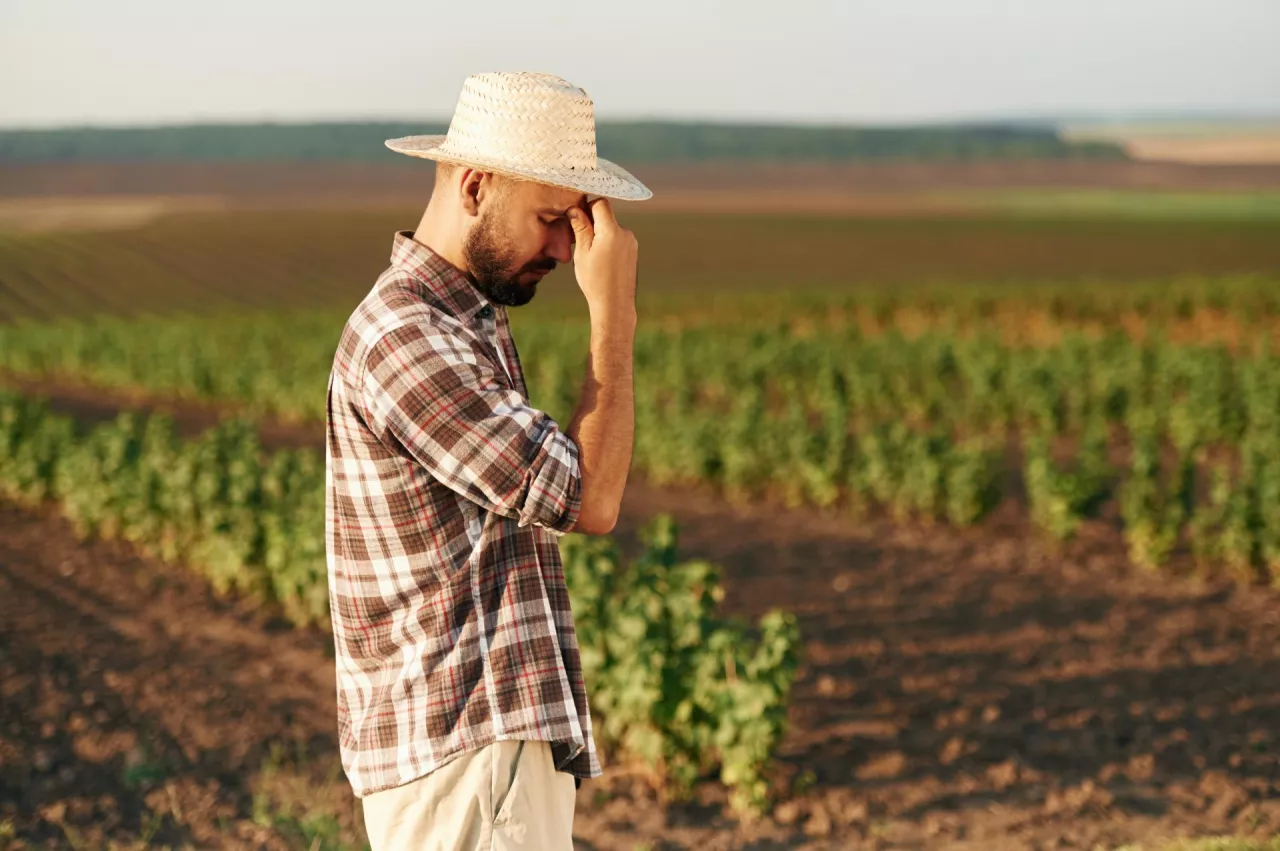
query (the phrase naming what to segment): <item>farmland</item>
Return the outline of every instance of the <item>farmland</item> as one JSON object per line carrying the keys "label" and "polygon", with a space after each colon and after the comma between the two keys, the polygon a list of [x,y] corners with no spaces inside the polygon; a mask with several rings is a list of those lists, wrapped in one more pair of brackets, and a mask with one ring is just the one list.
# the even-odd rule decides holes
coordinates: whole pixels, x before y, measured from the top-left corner
{"label": "farmland", "polygon": [[[666,802],[620,773],[588,804],[579,819],[596,847],[655,840],[681,847],[1037,847],[1067,836],[1077,846],[1209,831],[1262,835],[1280,828],[1275,774],[1276,593],[1280,575],[1280,224],[1270,200],[1186,193],[1161,207],[1159,196],[961,194],[960,208],[907,214],[625,211],[641,242],[642,327],[636,343],[637,437],[634,474],[616,551],[574,541],[566,572],[575,576],[575,612],[598,652],[599,705],[652,672],[620,662],[637,654],[609,630],[644,611],[707,630],[696,643],[735,655],[712,674],[697,653],[678,650],[707,690],[685,696],[697,706],[763,700],[760,724],[683,731],[615,708],[609,741],[658,729],[666,771],[658,789],[691,791],[695,803]],[[274,824],[275,834],[315,836],[319,817],[296,804],[280,776],[333,803],[322,839],[358,834],[340,785],[323,779],[335,747],[328,726],[332,663],[306,624],[325,623],[317,438],[330,359],[345,317],[384,267],[391,233],[416,220],[412,206],[284,210],[253,204],[161,216],[114,230],[61,230],[0,235],[0,370],[25,393],[4,397],[2,487],[23,507],[0,518],[0,582],[38,603],[5,611],[6,677],[45,677],[52,685],[13,692],[21,713],[47,719],[83,692],[97,692],[107,708],[81,732],[52,731],[43,747],[80,766],[87,736],[113,741],[144,724],[242,743],[211,768],[211,748],[192,757],[180,735],[151,735],[149,756],[174,782],[135,779],[114,794],[126,829],[156,812],[164,842],[198,841],[214,818],[193,817],[185,828],[177,813],[221,806],[245,838]],[[563,419],[574,401],[586,345],[571,269],[551,276],[537,300],[513,318],[534,401]],[[145,688],[148,676],[173,695],[193,684],[165,671],[165,635],[210,684],[186,716]],[[29,635],[48,633],[61,606],[97,620],[96,635],[50,637],[62,669],[49,669]],[[705,766],[697,783],[699,742],[712,737],[773,754]],[[781,802],[763,823],[719,815],[732,793],[741,802],[770,790]],[[260,686],[269,706],[235,715],[223,706]],[[187,425],[177,430],[165,416],[113,419],[118,409],[171,412]],[[272,751],[281,741],[308,742],[311,762]],[[681,529],[678,559],[657,513],[676,516]],[[268,663],[275,683],[245,686],[245,670]],[[675,589],[665,603],[700,600],[692,616],[646,594]],[[74,799],[74,773],[47,786]],[[129,670],[111,662],[111,647],[139,661]],[[254,798],[255,818],[245,819],[240,799]]]}
{"label": "farmland", "polygon": [[[1133,563],[1156,570],[1186,547],[1201,573],[1230,572],[1242,581],[1280,582],[1280,517],[1274,513],[1280,468],[1275,417],[1280,407],[1280,361],[1272,348],[1280,316],[1280,289],[1274,279],[1245,277],[1181,285],[1139,286],[1118,295],[1106,289],[1078,290],[1072,300],[1053,288],[1019,305],[1013,298],[918,296],[906,308],[889,298],[797,299],[789,311],[739,302],[725,321],[683,321],[673,309],[636,337],[636,469],[661,485],[710,486],[732,500],[767,499],[861,514],[873,508],[903,519],[970,525],[1004,499],[1007,448],[1021,450],[1021,485],[1038,526],[1053,539],[1069,539],[1081,522],[1114,498]],[[120,320],[0,328],[0,365],[14,374],[84,382],[147,394],[230,404],[250,413],[318,423],[324,420],[324,388],[342,315],[314,312],[203,318]],[[586,334],[580,323],[534,316],[518,324],[536,403],[566,422],[585,366]],[[1063,442],[1075,444],[1070,458],[1063,458]]]}
{"label": "farmland", "polygon": [[[681,293],[694,302],[684,314],[700,316],[695,300],[706,293],[722,306],[745,294],[785,294],[784,307],[796,293],[844,296],[897,285],[960,284],[1074,285],[1087,280],[1118,284],[1186,277],[1266,273],[1280,276],[1280,219],[1245,208],[1245,217],[1200,219],[1182,197],[1183,219],[993,214],[883,216],[749,213],[706,215],[695,212],[631,213],[628,220],[644,243],[642,307],[657,306]],[[173,214],[136,229],[0,234],[0,319],[48,319],[90,314],[199,313],[240,306],[250,309],[349,306],[361,298],[386,263],[393,231],[416,223],[413,207],[363,211],[315,210],[281,212],[261,209]],[[550,275],[530,312],[581,310],[569,269]],[[1201,197],[1202,203],[1224,203],[1219,196]]]}
{"label": "farmland", "polygon": [[1121,144],[1132,158],[1172,162],[1229,163],[1233,162],[1274,163],[1280,160],[1280,124],[1273,119],[1237,120],[1231,121],[1169,121],[1118,123],[1099,122],[1067,126],[1066,136],[1070,139],[1104,141]]}

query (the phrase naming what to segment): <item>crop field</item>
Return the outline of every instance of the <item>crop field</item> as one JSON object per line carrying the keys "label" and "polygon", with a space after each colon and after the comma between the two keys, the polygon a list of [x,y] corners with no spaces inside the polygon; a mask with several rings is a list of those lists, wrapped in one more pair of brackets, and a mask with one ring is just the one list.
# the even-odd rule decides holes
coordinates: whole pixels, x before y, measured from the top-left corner
{"label": "crop field", "polygon": [[1107,141],[1122,144],[1130,156],[1142,160],[1189,163],[1280,163],[1280,124],[1273,120],[1257,120],[1160,122],[1086,125],[1068,128],[1067,137],[1072,139]]}
{"label": "crop field", "polygon": [[[724,303],[743,293],[766,294],[785,306],[795,293],[847,294],[885,286],[936,284],[1070,284],[1092,280],[1124,285],[1149,279],[1262,273],[1280,276],[1280,218],[1202,219],[1017,215],[892,216],[648,213],[628,211],[627,220],[642,241],[641,289],[646,305],[683,294],[693,302],[687,312],[698,316],[697,298],[705,293]],[[349,305],[361,298],[388,260],[393,232],[414,227],[417,214],[411,207],[356,212],[247,210],[174,214],[137,228],[0,234],[0,320],[49,319],[106,312],[120,314],[204,312],[227,307],[282,308]],[[580,300],[568,269],[550,275],[533,309],[577,309]]]}
{"label": "crop field", "polygon": [[[1273,349],[1280,324],[1280,279],[1243,277],[1192,284],[1078,289],[1070,300],[1057,288],[1025,298],[921,295],[904,305],[887,296],[799,299],[789,308],[770,308],[768,296],[741,303],[726,321],[683,321],[675,309],[639,333],[636,344],[637,424],[636,469],[661,485],[708,485],[732,500],[768,499],[858,514],[875,507],[896,517],[968,525],[978,521],[1012,489],[1024,492],[1035,524],[1056,541],[1071,538],[1082,521],[1115,500],[1133,563],[1159,569],[1183,549],[1194,554],[1195,571],[1280,584],[1280,430],[1280,355]],[[322,424],[329,367],[343,314],[316,311],[209,318],[93,320],[0,327],[0,366],[16,375],[78,381],[129,392],[224,403],[254,414]],[[584,369],[587,338],[582,324],[541,314],[519,321],[519,336],[536,403],[567,422]],[[1004,470],[1010,447],[1021,454],[1021,484],[1011,486]]]}
{"label": "crop field", "polygon": [[[1280,690],[1280,207],[1270,194],[1147,194],[1059,189],[967,193],[964,213],[623,212],[641,240],[641,322],[636,344],[636,448],[624,518],[614,539],[565,538],[566,571],[611,780],[579,795],[583,848],[1115,847],[1213,833],[1264,840],[1280,831]],[[0,793],[0,830],[61,841],[317,848],[360,847],[359,816],[335,774],[323,529],[325,384],[342,323],[385,266],[393,232],[416,222],[415,207],[291,210],[246,206],[159,214],[118,227],[0,232],[0,420],[0,598],[35,602],[0,604],[0,674],[10,683],[0,721]],[[588,329],[569,267],[512,317],[534,403],[567,420],[583,374]],[[94,635],[49,635],[66,607],[97,624]],[[48,720],[89,692],[82,728],[67,733]],[[266,695],[262,707],[225,710],[248,687]],[[27,716],[46,722],[38,747],[17,732]],[[191,708],[169,707],[203,678]],[[112,647],[137,661],[113,666]]]}

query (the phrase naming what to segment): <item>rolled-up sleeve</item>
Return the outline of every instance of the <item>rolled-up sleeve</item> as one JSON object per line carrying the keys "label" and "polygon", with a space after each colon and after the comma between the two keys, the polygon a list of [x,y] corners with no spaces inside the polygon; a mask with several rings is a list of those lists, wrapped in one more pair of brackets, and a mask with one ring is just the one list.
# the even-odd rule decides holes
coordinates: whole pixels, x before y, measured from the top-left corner
{"label": "rolled-up sleeve", "polygon": [[537,525],[563,535],[574,527],[581,510],[581,476],[578,446],[548,414],[528,405],[520,394],[504,385],[497,377],[498,366],[459,335],[432,326],[406,325],[384,333],[369,350],[359,387],[367,422],[384,445],[399,445],[435,478],[454,491],[486,509],[517,520],[520,526]]}

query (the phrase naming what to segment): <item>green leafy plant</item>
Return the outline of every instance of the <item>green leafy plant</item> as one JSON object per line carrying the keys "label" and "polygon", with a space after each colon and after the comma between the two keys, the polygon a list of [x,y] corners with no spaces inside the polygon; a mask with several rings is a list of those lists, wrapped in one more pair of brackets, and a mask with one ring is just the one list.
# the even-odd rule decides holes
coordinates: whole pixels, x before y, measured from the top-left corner
{"label": "green leafy plant", "polygon": [[570,535],[561,540],[585,673],[592,686],[592,707],[600,715],[599,736],[617,750],[650,766],[656,783],[678,797],[688,793],[699,776],[712,769],[731,790],[736,806],[756,810],[767,802],[767,769],[785,726],[787,700],[799,660],[799,632],[793,615],[774,610],[761,619],[756,637],[743,621],[718,617],[715,610],[722,596],[717,569],[703,560],[678,561],[676,526],[669,516],[660,515],[642,531],[643,553],[624,568],[611,541]]}
{"label": "green leafy plant", "polygon": [[1024,442],[1024,478],[1033,522],[1055,541],[1066,541],[1075,535],[1083,519],[1095,512],[1107,495],[1111,477],[1107,456],[1106,423],[1096,418],[1082,440],[1074,469],[1067,469],[1055,464],[1051,447],[1052,436],[1041,430],[1029,435]]}

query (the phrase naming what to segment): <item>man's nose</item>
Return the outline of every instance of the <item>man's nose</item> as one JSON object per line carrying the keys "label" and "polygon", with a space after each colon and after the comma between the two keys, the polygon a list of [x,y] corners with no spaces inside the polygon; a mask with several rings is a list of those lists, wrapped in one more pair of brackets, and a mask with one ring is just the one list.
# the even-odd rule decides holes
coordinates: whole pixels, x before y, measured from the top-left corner
{"label": "man's nose", "polygon": [[565,222],[565,226],[552,229],[547,247],[547,254],[559,263],[568,263],[572,258],[573,234],[572,227]]}

